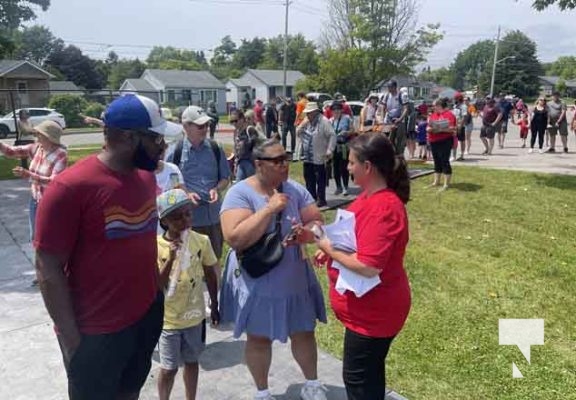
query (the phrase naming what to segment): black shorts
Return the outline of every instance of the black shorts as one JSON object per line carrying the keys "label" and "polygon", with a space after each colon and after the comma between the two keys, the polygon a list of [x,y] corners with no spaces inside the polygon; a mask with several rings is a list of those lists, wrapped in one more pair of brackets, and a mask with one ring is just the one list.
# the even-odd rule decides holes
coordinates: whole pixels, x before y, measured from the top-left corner
{"label": "black shorts", "polygon": [[504,120],[500,122],[500,128],[499,132],[502,133],[507,133],[508,129],[508,119],[504,119]]}
{"label": "black shorts", "polygon": [[407,139],[410,140],[415,141],[417,138],[417,132],[415,131],[409,131],[407,135]]}
{"label": "black shorts", "polygon": [[480,137],[483,138],[494,139],[496,131],[497,128],[496,128],[491,125],[484,125],[481,129],[480,133]]}
{"label": "black shorts", "polygon": [[138,321],[132,325],[118,332],[108,334],[88,335],[83,335],[79,346],[72,356],[70,363],[66,366],[68,378],[68,390],[70,400],[91,400],[114,399],[120,394],[139,393],[146,380],[151,367],[151,358],[162,330],[164,309],[164,295],[160,291],[157,297],[145,315]]}
{"label": "black shorts", "polygon": [[465,127],[459,127],[461,128],[457,128],[457,138],[459,142],[465,142],[466,138],[466,136],[465,131],[466,131]]}

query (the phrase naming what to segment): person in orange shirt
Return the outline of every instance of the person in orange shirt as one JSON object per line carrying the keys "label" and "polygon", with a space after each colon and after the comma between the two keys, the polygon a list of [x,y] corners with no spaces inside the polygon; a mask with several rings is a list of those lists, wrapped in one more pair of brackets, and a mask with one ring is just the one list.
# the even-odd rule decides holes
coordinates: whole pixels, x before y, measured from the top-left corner
{"label": "person in orange shirt", "polygon": [[306,107],[307,103],[308,105],[308,100],[305,93],[301,91],[302,92],[298,92],[297,97],[298,95],[298,101],[296,105],[296,121],[295,125],[297,126],[304,120],[305,116],[303,112]]}

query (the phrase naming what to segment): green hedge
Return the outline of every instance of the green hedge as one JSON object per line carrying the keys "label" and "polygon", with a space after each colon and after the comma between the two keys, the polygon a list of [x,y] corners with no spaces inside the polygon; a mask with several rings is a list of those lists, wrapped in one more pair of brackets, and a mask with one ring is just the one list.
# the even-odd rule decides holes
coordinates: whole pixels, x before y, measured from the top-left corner
{"label": "green hedge", "polygon": [[71,128],[84,126],[83,118],[79,115],[85,113],[88,103],[85,98],[76,95],[62,94],[60,95],[55,95],[51,97],[48,104],[49,108],[54,109],[65,117],[67,127]]}

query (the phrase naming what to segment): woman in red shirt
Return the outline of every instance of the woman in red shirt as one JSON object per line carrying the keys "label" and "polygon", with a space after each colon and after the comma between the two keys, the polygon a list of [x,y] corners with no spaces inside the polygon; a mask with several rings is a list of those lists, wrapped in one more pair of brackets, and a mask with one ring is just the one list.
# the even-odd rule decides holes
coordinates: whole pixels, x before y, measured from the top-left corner
{"label": "woman in red shirt", "polygon": [[439,186],[441,174],[445,177],[443,186],[440,190],[446,190],[449,186],[451,178],[452,172],[450,161],[450,155],[456,133],[457,120],[452,111],[448,109],[449,100],[445,97],[434,101],[434,110],[428,120],[428,125],[427,129],[428,135],[428,140],[430,144],[434,162],[434,180],[431,186]]}
{"label": "woman in red shirt", "polygon": [[[330,282],[330,299],[335,315],[346,327],[344,342],[343,374],[348,400],[385,400],[385,360],[392,341],[402,328],[407,318],[411,303],[410,287],[403,265],[404,254],[408,241],[408,222],[405,204],[409,199],[410,183],[405,161],[395,156],[394,147],[388,138],[379,133],[366,133],[351,141],[348,168],[363,191],[347,210],[355,214],[356,253],[347,253],[333,248],[326,237],[317,239],[317,244],[320,249],[315,260],[318,265],[328,264],[328,274]],[[334,288],[340,271],[332,267],[333,260],[350,270],[366,277],[380,277],[380,283],[361,297],[350,291],[341,294]]]}

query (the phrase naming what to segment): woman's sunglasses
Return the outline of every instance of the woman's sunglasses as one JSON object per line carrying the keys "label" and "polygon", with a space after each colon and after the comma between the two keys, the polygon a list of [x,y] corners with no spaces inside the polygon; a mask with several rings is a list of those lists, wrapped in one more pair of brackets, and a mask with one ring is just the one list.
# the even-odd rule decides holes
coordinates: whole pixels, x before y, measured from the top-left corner
{"label": "woman's sunglasses", "polygon": [[289,163],[289,159],[287,155],[286,154],[275,157],[258,157],[257,160],[263,161],[267,161],[272,163],[276,166],[285,165]]}

